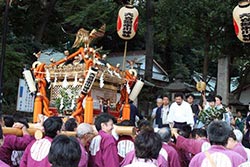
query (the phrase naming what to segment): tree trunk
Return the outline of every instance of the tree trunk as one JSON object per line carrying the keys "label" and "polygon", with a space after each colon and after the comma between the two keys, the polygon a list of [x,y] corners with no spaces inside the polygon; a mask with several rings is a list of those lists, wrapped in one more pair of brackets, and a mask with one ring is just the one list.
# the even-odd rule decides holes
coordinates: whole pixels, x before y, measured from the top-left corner
{"label": "tree trunk", "polygon": [[151,0],[147,0],[146,3],[146,13],[147,21],[146,23],[147,27],[146,36],[146,60],[145,79],[149,81],[151,81],[152,77],[153,63],[153,57],[154,51],[153,36],[154,32],[153,25],[153,17],[154,9],[153,4]]}
{"label": "tree trunk", "polygon": [[47,24],[49,20],[50,15],[51,15],[57,1],[58,0],[51,0],[46,7],[46,10],[45,8],[44,13],[41,20],[42,20],[40,26],[40,27],[36,35],[35,40],[36,43],[41,43],[44,32]]}
{"label": "tree trunk", "polygon": [[222,96],[223,100],[223,104],[228,105],[229,103],[229,91],[230,87],[229,76],[229,57],[227,56],[219,58],[218,59],[218,63],[217,80],[217,94]]}

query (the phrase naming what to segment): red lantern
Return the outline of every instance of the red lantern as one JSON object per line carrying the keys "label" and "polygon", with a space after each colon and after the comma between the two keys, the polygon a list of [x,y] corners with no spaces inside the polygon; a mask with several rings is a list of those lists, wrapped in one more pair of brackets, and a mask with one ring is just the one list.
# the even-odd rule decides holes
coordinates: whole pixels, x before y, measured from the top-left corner
{"label": "red lantern", "polygon": [[242,1],[234,8],[233,13],[233,21],[235,32],[239,40],[246,43],[250,43],[250,2],[246,1]]}
{"label": "red lantern", "polygon": [[127,5],[123,7],[122,7],[119,11],[117,22],[117,32],[120,38],[125,39],[123,40],[128,40],[132,39],[135,36],[138,25],[138,18],[139,14],[136,8],[132,5]]}

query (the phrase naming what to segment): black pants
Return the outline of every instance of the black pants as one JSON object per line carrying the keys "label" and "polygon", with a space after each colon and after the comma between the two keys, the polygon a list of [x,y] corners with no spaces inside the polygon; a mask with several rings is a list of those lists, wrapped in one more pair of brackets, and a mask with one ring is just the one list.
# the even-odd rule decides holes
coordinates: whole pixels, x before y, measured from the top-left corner
{"label": "black pants", "polygon": [[187,122],[174,122],[174,126],[172,127],[179,129],[181,129],[182,131],[183,127],[185,127],[187,124]]}

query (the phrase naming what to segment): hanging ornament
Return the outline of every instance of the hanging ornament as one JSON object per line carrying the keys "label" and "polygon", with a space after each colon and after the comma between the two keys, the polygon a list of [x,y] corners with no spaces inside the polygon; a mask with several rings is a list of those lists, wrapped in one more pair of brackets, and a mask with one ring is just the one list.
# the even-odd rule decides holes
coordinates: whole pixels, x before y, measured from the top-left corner
{"label": "hanging ornament", "polygon": [[139,14],[136,8],[132,5],[126,5],[119,10],[117,22],[117,32],[120,38],[125,39],[123,40],[128,40],[132,39],[135,36],[138,25],[138,18]]}
{"label": "hanging ornament", "polygon": [[53,87],[55,87],[57,82],[57,77],[55,73],[54,84],[53,82]]}
{"label": "hanging ornament", "polygon": [[129,84],[129,82],[127,80],[126,87],[127,93],[130,94],[131,90]]}
{"label": "hanging ornament", "polygon": [[240,41],[244,42],[245,43],[250,43],[250,8],[250,2],[246,0],[242,0],[244,1],[240,1],[236,7],[234,8],[233,13],[233,22],[236,35]]}
{"label": "hanging ornament", "polygon": [[60,105],[59,109],[62,110],[64,107],[63,101],[64,102],[63,96],[60,100]]}
{"label": "hanging ornament", "polygon": [[77,76],[78,74],[76,72],[75,77],[73,84],[73,88],[75,88],[76,87],[78,83],[78,79]]}
{"label": "hanging ornament", "polygon": [[73,98],[71,102],[71,106],[70,109],[73,110],[75,106],[75,99]]}
{"label": "hanging ornament", "polygon": [[114,75],[117,76],[120,80],[121,78],[120,74],[114,71]]}
{"label": "hanging ornament", "polygon": [[49,84],[51,80],[50,79],[50,73],[48,69],[46,69],[46,79]]}
{"label": "hanging ornament", "polygon": [[66,74],[62,83],[62,87],[65,88],[69,87],[68,86],[67,78],[67,74]]}
{"label": "hanging ornament", "polygon": [[99,82],[100,88],[103,88],[104,84],[104,72],[103,72],[100,77],[100,84]]}

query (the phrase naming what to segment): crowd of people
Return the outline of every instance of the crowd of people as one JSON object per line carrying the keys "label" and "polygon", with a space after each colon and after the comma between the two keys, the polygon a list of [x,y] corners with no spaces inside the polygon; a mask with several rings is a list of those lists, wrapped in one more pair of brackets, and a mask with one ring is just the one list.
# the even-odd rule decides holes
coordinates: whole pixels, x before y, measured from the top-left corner
{"label": "crowd of people", "polygon": [[[42,128],[44,137],[36,139],[28,133],[29,124],[26,119],[21,116],[5,116],[0,130],[0,167],[52,167],[159,167],[241,167],[250,166],[250,115],[244,119],[240,111],[235,117],[230,111],[231,108],[222,106],[222,98],[218,95],[214,97],[211,96],[207,98],[203,94],[203,101],[202,105],[194,103],[194,95],[190,94],[185,97],[182,93],[176,93],[174,97],[174,102],[170,103],[169,96],[164,96],[156,100],[157,106],[153,109],[150,121],[141,116],[138,122],[134,121],[137,119],[127,120],[117,123],[116,119],[111,115],[107,113],[102,113],[96,116],[94,122],[94,126],[86,123],[78,124],[73,117],[64,122],[61,117],[50,117],[40,123]],[[135,126],[136,134],[117,134],[113,126]],[[7,134],[3,134],[2,130],[2,126],[18,128],[21,129],[23,135],[19,137],[15,135]],[[66,136],[61,131],[70,131],[75,132],[76,136]],[[132,112],[137,113],[135,107]],[[132,114],[134,118],[136,114]]]}

